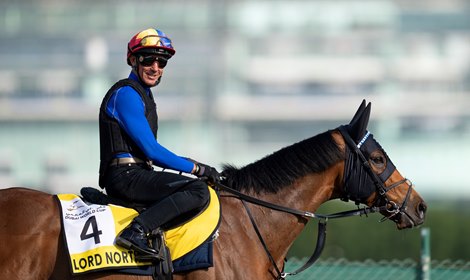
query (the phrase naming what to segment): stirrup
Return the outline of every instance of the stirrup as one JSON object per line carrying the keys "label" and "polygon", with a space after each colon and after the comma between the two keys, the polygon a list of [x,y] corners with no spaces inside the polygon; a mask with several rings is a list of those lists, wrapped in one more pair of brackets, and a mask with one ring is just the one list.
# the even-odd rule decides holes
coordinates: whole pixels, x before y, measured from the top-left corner
{"label": "stirrup", "polygon": [[152,252],[152,248],[149,247],[148,250],[144,248],[138,246],[126,239],[119,236],[116,239],[116,245],[129,250],[133,250],[135,259],[138,260],[143,261],[160,260],[159,256],[158,251]]}
{"label": "stirrup", "polygon": [[157,278],[159,279],[172,279],[172,275],[174,270],[170,252],[168,247],[166,246],[165,237],[165,232],[160,228],[158,228],[154,230],[149,234],[149,239],[151,243],[153,249],[158,252],[158,255],[160,259],[160,263],[156,268],[156,273],[164,276],[164,278]]}
{"label": "stirrup", "polygon": [[158,258],[162,260],[165,259],[165,245],[166,247],[165,240],[164,232],[160,227],[151,231],[151,232],[148,237],[151,243],[151,248],[155,250],[155,251],[159,253],[157,254]]}
{"label": "stirrup", "polygon": [[118,238],[116,241],[116,244],[121,247],[134,251],[134,256],[136,260],[146,261],[155,260],[161,260],[160,255],[159,257],[160,254],[149,251],[135,245],[127,240],[122,238]]}

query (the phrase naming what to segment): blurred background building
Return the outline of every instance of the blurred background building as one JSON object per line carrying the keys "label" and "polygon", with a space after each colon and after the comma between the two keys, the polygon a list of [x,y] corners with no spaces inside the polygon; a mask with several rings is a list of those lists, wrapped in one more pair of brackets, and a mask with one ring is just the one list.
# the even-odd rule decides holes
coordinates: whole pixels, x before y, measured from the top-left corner
{"label": "blurred background building", "polygon": [[83,186],[97,186],[99,158],[98,110],[102,97],[114,82],[127,76],[130,70],[125,61],[127,43],[131,36],[145,28],[156,27],[166,32],[172,39],[177,52],[166,69],[162,84],[155,89],[160,119],[160,142],[178,154],[195,158],[220,167],[227,162],[241,166],[254,161],[285,146],[348,122],[364,97],[373,104],[370,128],[400,171],[414,182],[418,191],[427,196],[470,197],[470,187],[466,176],[470,165],[470,2],[462,0],[418,1],[367,0],[341,1],[223,1],[213,0],[173,1],[8,0],[0,2],[0,183],[1,187],[22,186],[53,192],[77,192]]}

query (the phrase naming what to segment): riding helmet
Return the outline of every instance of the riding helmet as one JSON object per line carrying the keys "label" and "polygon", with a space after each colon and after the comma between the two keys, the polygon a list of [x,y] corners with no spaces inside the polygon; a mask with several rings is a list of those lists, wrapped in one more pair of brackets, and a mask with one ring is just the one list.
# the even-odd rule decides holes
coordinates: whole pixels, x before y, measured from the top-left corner
{"label": "riding helmet", "polygon": [[140,54],[156,54],[166,56],[169,60],[176,52],[172,45],[171,39],[167,37],[165,33],[160,30],[152,28],[149,28],[138,33],[134,35],[131,39],[128,44],[127,57],[127,62],[130,66],[131,64],[129,59],[131,55]]}

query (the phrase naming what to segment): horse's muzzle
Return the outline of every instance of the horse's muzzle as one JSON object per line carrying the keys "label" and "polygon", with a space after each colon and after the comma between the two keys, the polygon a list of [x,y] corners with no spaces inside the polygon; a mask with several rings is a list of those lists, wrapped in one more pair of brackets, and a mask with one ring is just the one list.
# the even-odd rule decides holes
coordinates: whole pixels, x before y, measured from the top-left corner
{"label": "horse's muzzle", "polygon": [[390,218],[397,224],[397,228],[401,230],[402,229],[410,228],[418,226],[424,223],[424,221],[427,209],[427,205],[424,201],[420,201],[415,207],[409,207],[395,216],[395,217]]}

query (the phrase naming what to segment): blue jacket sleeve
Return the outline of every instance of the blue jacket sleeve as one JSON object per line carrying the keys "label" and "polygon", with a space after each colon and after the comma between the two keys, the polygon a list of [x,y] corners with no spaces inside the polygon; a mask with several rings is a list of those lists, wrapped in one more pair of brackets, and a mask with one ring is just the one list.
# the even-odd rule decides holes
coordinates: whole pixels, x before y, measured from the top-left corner
{"label": "blue jacket sleeve", "polygon": [[194,164],[188,160],[173,153],[158,143],[153,134],[146,118],[144,104],[140,96],[132,87],[127,86],[119,89],[112,95],[107,105],[107,113],[118,121],[120,125],[137,145],[154,164],[161,167],[189,173],[192,171]]}

